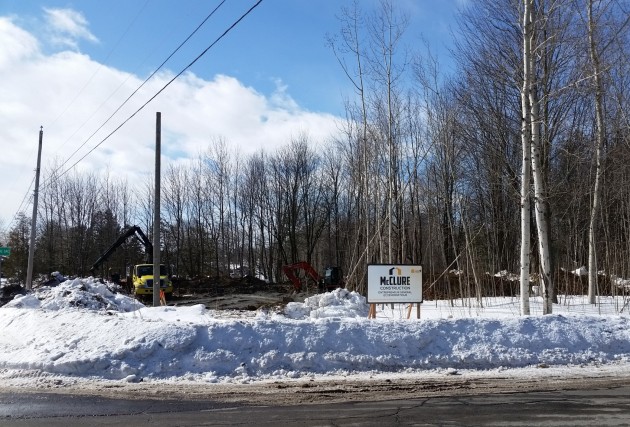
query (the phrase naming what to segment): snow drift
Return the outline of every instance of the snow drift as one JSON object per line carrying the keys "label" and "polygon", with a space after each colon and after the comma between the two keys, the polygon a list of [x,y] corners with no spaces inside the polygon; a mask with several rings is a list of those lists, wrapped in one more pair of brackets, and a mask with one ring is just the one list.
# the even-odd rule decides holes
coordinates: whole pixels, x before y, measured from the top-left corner
{"label": "snow drift", "polygon": [[[4,326],[0,339],[0,369],[15,371],[35,371],[69,376],[132,381],[157,379],[220,382],[246,382],[265,379],[292,378],[310,375],[357,374],[380,372],[409,372],[439,369],[473,369],[518,368],[540,365],[561,365],[618,364],[626,369],[630,361],[630,319],[623,315],[605,315],[565,314],[538,316],[455,318],[401,319],[382,309],[378,319],[367,320],[367,305],[363,296],[341,289],[309,298],[303,303],[289,303],[283,313],[259,311],[253,315],[232,313],[230,318],[199,305],[187,307],[147,307],[91,279],[75,279],[16,298],[0,310],[0,321]],[[430,317],[431,306],[423,306],[424,316]]]}

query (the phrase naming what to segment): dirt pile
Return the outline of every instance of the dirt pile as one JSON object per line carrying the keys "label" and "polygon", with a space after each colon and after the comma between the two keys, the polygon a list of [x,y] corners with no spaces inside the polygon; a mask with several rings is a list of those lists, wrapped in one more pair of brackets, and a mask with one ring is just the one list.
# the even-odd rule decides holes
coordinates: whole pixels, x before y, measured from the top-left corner
{"label": "dirt pile", "polygon": [[262,292],[269,292],[290,293],[292,289],[290,285],[269,283],[252,276],[246,276],[241,278],[223,277],[209,277],[190,279],[173,278],[174,296],[192,295],[212,297],[235,294],[250,294]]}

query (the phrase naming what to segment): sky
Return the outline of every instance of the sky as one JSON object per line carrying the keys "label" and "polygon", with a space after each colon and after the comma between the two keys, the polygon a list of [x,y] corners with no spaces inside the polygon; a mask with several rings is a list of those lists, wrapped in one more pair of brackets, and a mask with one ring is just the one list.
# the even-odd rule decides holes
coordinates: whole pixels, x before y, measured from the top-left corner
{"label": "sky", "polygon": [[62,388],[66,390],[78,385],[120,387],[127,383],[247,384],[260,381],[297,380],[316,381],[337,376],[348,379],[393,378],[397,375],[421,379],[458,375],[479,378],[573,378],[610,376],[627,379],[630,374],[630,319],[627,312],[627,297],[600,297],[597,305],[588,304],[584,296],[560,296],[560,304],[554,305],[555,314],[542,316],[542,297],[530,297],[533,316],[519,316],[519,298],[484,298],[481,305],[474,300],[424,301],[419,320],[414,314],[407,320],[405,305],[378,306],[376,319],[367,319],[368,306],[363,296],[343,289],[308,297],[302,302],[291,302],[282,308],[252,311],[218,310],[207,309],[204,305],[147,307],[127,296],[113,291],[112,284],[98,282],[91,278],[75,278],[53,287],[41,287],[0,307],[0,379],[4,387]]}
{"label": "sky", "polygon": [[[228,0],[168,62],[115,114],[116,110],[194,29],[219,5],[220,1],[115,0],[104,2],[81,0],[3,0],[0,4],[0,139],[2,179],[0,183],[0,231],[7,229],[19,209],[31,217],[30,205],[40,125],[43,129],[42,170],[100,173],[122,178],[132,183],[145,182],[154,166],[155,112],[162,112],[162,166],[186,162],[204,152],[215,140],[224,139],[236,157],[262,150],[272,152],[298,136],[306,134],[315,146],[334,139],[344,110],[344,100],[353,96],[351,87],[326,42],[327,35],[338,34],[340,8],[351,4],[350,0],[265,0],[143,109],[116,131],[126,120],[218,38],[233,23],[252,6],[257,0]],[[410,21],[403,46],[413,52],[424,38],[446,64],[456,12],[466,0],[401,0],[394,3]],[[378,6],[378,0],[364,0],[359,3],[368,14]]]}

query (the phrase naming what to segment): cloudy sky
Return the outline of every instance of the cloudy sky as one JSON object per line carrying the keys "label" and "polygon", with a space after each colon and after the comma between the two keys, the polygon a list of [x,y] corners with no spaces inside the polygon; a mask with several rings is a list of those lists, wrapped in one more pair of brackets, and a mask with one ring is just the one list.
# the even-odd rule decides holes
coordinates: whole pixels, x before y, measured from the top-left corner
{"label": "cloudy sky", "polygon": [[[206,151],[212,141],[222,137],[236,153],[247,154],[262,149],[271,152],[297,135],[306,133],[315,144],[330,140],[336,132],[336,120],[343,115],[343,99],[352,96],[352,90],[326,43],[326,34],[338,33],[340,6],[350,4],[350,0],[265,0],[189,69],[108,139],[103,140],[157,93],[254,4],[257,0],[228,0],[166,64],[110,120],[106,121],[158,66],[198,27],[221,1],[127,0],[93,1],[83,0],[3,0],[0,4],[0,190],[0,230],[8,228],[19,208],[30,216],[30,185],[34,178],[39,128],[44,127],[42,169],[60,165],[63,171],[76,163],[75,170],[106,171],[134,183],[151,173],[154,164],[155,112],[162,112],[163,166],[175,161],[184,161]],[[421,34],[438,51],[448,46],[454,15],[463,0],[402,0],[396,3],[410,19],[407,44],[419,43]],[[376,6],[378,0],[362,0],[366,10]]]}

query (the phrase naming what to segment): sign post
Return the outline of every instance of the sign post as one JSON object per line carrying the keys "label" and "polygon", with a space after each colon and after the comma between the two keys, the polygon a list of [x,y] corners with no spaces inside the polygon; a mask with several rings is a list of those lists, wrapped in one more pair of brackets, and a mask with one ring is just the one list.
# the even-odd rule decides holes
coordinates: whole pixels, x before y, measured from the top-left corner
{"label": "sign post", "polygon": [[369,264],[368,271],[367,302],[371,305],[368,317],[375,318],[376,304],[401,303],[419,304],[423,302],[422,293],[422,266],[418,265],[401,265],[379,264]]}

